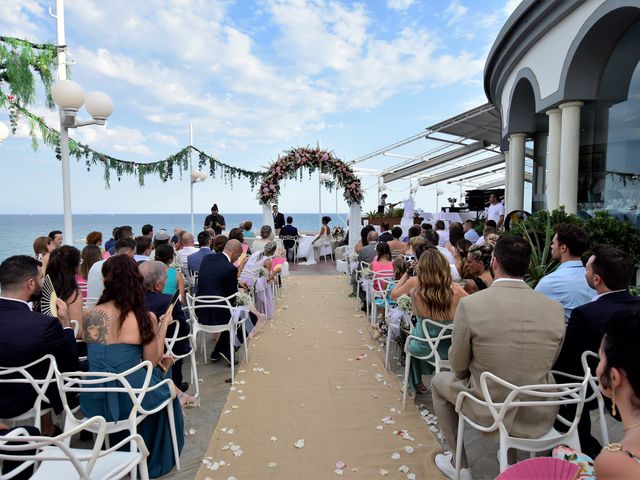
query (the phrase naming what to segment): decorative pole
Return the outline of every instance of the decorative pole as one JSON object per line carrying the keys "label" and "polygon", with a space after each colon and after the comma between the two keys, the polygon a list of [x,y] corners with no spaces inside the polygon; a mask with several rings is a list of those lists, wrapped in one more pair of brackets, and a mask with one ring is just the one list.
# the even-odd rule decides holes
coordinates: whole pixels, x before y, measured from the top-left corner
{"label": "decorative pole", "polygon": [[[189,153],[189,168],[190,176],[189,174],[190,182],[190,210],[191,232],[194,235],[196,235],[195,231],[194,216],[193,186],[194,182],[193,174],[192,157],[192,148],[190,148]],[[189,146],[193,148],[193,130],[192,121],[189,124]]]}

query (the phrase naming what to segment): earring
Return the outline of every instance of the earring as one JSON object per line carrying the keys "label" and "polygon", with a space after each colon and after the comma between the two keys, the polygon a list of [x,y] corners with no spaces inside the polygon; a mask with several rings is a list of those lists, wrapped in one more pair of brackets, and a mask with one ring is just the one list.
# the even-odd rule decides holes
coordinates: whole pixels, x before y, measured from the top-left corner
{"label": "earring", "polygon": [[616,387],[612,386],[612,415],[615,416],[617,415],[616,407],[615,392],[615,388]]}

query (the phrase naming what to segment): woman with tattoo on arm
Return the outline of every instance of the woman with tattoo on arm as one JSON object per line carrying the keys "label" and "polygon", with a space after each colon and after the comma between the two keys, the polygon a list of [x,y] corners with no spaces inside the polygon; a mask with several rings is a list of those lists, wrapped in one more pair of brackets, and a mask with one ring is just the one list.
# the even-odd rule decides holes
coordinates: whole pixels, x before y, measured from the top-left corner
{"label": "woman with tattoo on arm", "polygon": [[[150,386],[151,390],[146,394],[142,403],[143,408],[150,410],[171,396],[170,388],[176,391],[174,384],[153,389],[153,386],[164,380],[165,374],[160,363],[164,354],[164,343],[167,327],[171,320],[171,311],[158,319],[145,308],[143,278],[139,272],[135,261],[127,255],[117,255],[108,259],[103,265],[104,290],[95,307],[85,314],[82,326],[83,338],[87,344],[89,371],[121,373],[148,359],[154,366]],[[143,438],[150,454],[147,460],[150,477],[158,477],[167,473],[175,466],[168,416],[165,408],[146,418],[138,427],[138,432]],[[80,396],[81,411],[88,417],[99,415],[105,417],[107,421],[123,420],[129,416],[132,406],[128,394],[83,392]],[[184,422],[179,398],[175,398],[173,408],[177,432],[184,432]],[[141,369],[126,378],[134,388],[142,387],[146,371]],[[185,437],[178,435],[178,448],[182,449]]]}

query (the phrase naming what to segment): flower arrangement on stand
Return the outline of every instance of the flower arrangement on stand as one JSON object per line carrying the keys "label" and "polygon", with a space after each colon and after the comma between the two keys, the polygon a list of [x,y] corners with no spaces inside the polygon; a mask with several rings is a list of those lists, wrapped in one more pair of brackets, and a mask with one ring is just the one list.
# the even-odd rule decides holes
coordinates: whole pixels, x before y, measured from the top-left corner
{"label": "flower arrangement on stand", "polygon": [[345,235],[344,229],[340,226],[337,226],[333,228],[332,233],[332,237],[333,237],[339,240],[344,239]]}
{"label": "flower arrangement on stand", "polygon": [[277,160],[271,164],[263,179],[258,191],[258,198],[262,204],[273,203],[280,194],[280,182],[285,179],[302,179],[302,167],[308,168],[310,175],[317,170],[324,174],[330,174],[334,176],[337,187],[344,189],[344,197],[348,204],[361,203],[364,197],[360,179],[355,174],[350,165],[343,161],[334,157],[332,153],[319,148],[299,147],[286,152],[284,156],[279,156]]}

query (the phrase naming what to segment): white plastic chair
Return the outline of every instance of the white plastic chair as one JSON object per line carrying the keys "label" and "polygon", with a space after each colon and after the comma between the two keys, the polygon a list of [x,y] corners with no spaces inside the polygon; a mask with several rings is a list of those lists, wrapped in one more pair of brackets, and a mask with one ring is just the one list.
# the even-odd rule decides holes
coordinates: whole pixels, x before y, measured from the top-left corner
{"label": "white plastic chair", "polygon": [[[402,409],[405,411],[408,386],[408,380],[412,358],[419,360],[424,360],[433,366],[435,370],[434,374],[440,373],[442,369],[450,370],[450,365],[449,360],[442,359],[438,351],[438,347],[441,342],[445,340],[452,340],[453,323],[445,324],[426,318],[422,320],[422,326],[425,338],[418,337],[413,335],[408,335],[405,342],[404,351],[406,356],[405,361],[404,384],[403,390]],[[412,340],[427,344],[431,350],[429,354],[425,356],[417,356],[412,354],[409,350],[409,342]],[[436,337],[430,337],[428,329],[429,324],[440,329]]]}
{"label": "white plastic chair", "polygon": [[[377,316],[377,309],[380,307],[386,310],[386,303],[387,295],[392,284],[393,276],[393,270],[375,272],[371,280],[370,285],[371,289],[369,295],[371,316],[370,321],[371,325],[375,324]],[[376,289],[377,286],[381,289]]]}
{"label": "white plastic chair", "polygon": [[[150,387],[150,382],[152,377],[153,367],[150,361],[142,361],[141,363],[121,373],[93,372],[56,372],[57,383],[65,413],[65,432],[76,428],[87,419],[75,417],[80,409],[72,409],[68,403],[67,394],[72,393],[80,395],[88,393],[127,394],[132,402],[132,408],[125,419],[105,423],[106,434],[110,434],[127,430],[134,436],[137,432],[137,427],[146,417],[166,409],[168,418],[173,448],[176,469],[180,471],[180,462],[173,406],[176,393],[172,386],[173,382],[169,379],[163,380]],[[150,410],[145,409],[142,405],[145,395],[164,386],[168,387],[169,397]],[[139,370],[145,370],[145,377],[141,387],[132,387],[126,377]],[[84,428],[97,434],[99,430],[88,425]]]}
{"label": "white plastic chair", "polygon": [[[170,326],[176,324],[172,336],[165,336],[165,353],[173,357],[177,361],[190,356],[190,380],[195,389],[195,398],[200,399],[200,393],[195,353],[196,349],[196,345],[195,336],[190,332],[186,335],[178,337],[180,322],[175,319],[168,325]],[[176,342],[182,341],[187,340],[189,341],[190,348],[189,352],[180,355],[175,353],[174,349]]]}
{"label": "white plastic chair", "polygon": [[[44,480],[57,479],[61,480],[118,479],[134,473],[139,467],[141,480],[149,479],[146,460],[149,453],[141,436],[136,434],[130,435],[117,444],[105,450],[101,450],[107,431],[106,422],[103,417],[96,416],[80,423],[75,427],[55,437],[29,436],[25,429],[17,429],[0,438],[0,461],[17,461],[23,463],[10,472],[0,475],[1,480],[9,480],[32,466],[36,470],[30,478],[34,480]],[[97,438],[92,449],[78,449],[69,447],[70,438],[86,428],[97,433]],[[129,452],[118,450],[128,444],[132,445]]]}
{"label": "white plastic chair", "polygon": [[[529,451],[532,458],[536,452],[549,450],[558,445],[566,445],[580,452],[580,444],[577,427],[583,408],[590,375],[585,375],[581,382],[517,386],[503,380],[490,372],[484,371],[480,377],[480,384],[484,399],[479,399],[465,391],[460,392],[457,398],[455,409],[459,416],[456,452],[456,464],[457,478],[459,478],[461,456],[463,447],[465,422],[481,432],[499,432],[500,442],[499,459],[501,473],[509,467],[507,453],[509,449]],[[549,431],[540,437],[531,439],[511,436],[503,420],[513,410],[540,407],[546,407],[576,404],[576,411],[572,422],[558,415],[559,421],[571,426],[566,433],[560,433],[552,425]],[[463,414],[464,401],[469,401],[487,408],[494,421],[488,426],[481,425]],[[492,382],[504,390],[510,390],[503,402],[494,402],[487,382]]]}
{"label": "white plastic chair", "polygon": [[[245,317],[239,318],[235,326],[233,320],[235,308],[231,305],[230,300],[238,295],[236,293],[228,297],[214,296],[202,296],[194,297],[187,294],[187,303],[189,307],[190,319],[192,322],[192,334],[195,340],[199,332],[208,333],[221,333],[228,330],[230,338],[229,342],[230,346],[231,376],[232,384],[235,380],[235,356],[234,339],[237,334],[237,328],[244,327],[245,321]],[[229,311],[230,318],[228,323],[219,325],[207,325],[199,323],[196,311],[204,309],[225,309]],[[246,336],[246,328],[242,328],[245,359],[248,362],[248,344]],[[202,336],[202,348],[205,365],[207,362],[206,337]]]}
{"label": "white plastic chair", "polygon": [[[41,428],[41,416],[51,410],[51,408],[43,408],[43,403],[50,403],[46,395],[48,387],[55,382],[56,361],[52,355],[48,354],[35,361],[23,366],[15,367],[0,367],[0,386],[4,387],[9,384],[27,384],[31,386],[37,394],[32,408],[20,415],[10,418],[0,418],[0,422],[16,424],[15,422],[33,419],[33,425],[37,428]],[[48,369],[43,379],[34,378],[32,373],[28,370],[40,364]]]}
{"label": "white plastic chair", "polygon": [[99,299],[98,297],[86,297],[84,300],[83,308],[86,309],[95,307]]}
{"label": "white plastic chair", "polygon": [[286,249],[287,255],[287,262],[288,260],[288,252],[291,250],[293,253],[293,259],[294,263],[298,263],[297,253],[298,255],[298,242],[299,236],[296,236],[286,235],[282,237],[281,238],[284,244],[285,241],[292,241],[294,242],[293,246]]}
{"label": "white plastic chair", "polygon": [[344,273],[348,275],[350,273],[349,268],[349,263],[347,254],[348,250],[348,246],[345,245],[338,247],[334,250],[334,254],[336,262],[336,270],[340,272],[340,273]]}
{"label": "white plastic chair", "polygon": [[[326,253],[323,255],[325,263],[327,260],[327,256],[330,256],[334,260],[335,258],[332,245],[329,237],[324,236],[315,243],[311,243],[315,251],[317,248],[318,254],[317,259],[319,260],[322,252],[324,251]],[[327,247],[328,249],[328,254],[327,251]]]}
{"label": "white plastic chair", "polygon": [[[367,293],[369,288],[365,285],[364,285],[366,279],[363,273],[363,270],[370,269],[370,263],[362,261],[359,264],[359,269],[355,273],[356,289],[355,304],[355,308],[358,309],[359,303],[359,292],[361,288]],[[369,315],[368,308],[368,300],[367,303],[367,316]]]}

